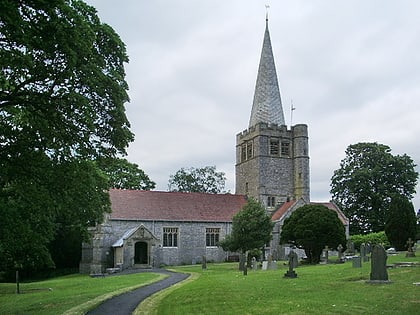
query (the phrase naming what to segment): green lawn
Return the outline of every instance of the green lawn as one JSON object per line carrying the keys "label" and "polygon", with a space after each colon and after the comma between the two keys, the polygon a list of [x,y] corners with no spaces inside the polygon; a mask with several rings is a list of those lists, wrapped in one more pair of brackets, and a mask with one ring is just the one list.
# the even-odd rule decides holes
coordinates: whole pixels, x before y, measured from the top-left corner
{"label": "green lawn", "polygon": [[0,283],[0,314],[48,314],[55,315],[70,311],[66,314],[81,314],[97,305],[102,301],[113,296],[163,277],[161,275],[150,273],[140,273],[136,274],[99,278],[92,278],[86,275],[72,275],[39,282],[21,283],[20,286],[21,294],[16,294],[16,284],[8,283]]}
{"label": "green lawn", "polygon": [[[268,271],[249,271],[247,277],[237,270],[238,263],[208,264],[208,269],[203,271],[200,265],[177,267],[177,271],[193,273],[190,279],[156,295],[141,304],[136,314],[287,314],[420,314],[420,287],[413,284],[420,281],[420,267],[406,267],[388,269],[391,284],[374,285],[364,282],[369,279],[370,263],[364,263],[362,268],[353,268],[352,263],[309,266],[301,266],[295,269],[299,278],[291,279],[282,277],[288,268],[282,262],[278,262],[279,269]],[[159,279],[160,275],[149,273],[134,274],[100,278],[93,278],[83,275],[73,275],[44,281],[21,284],[22,294],[15,294],[16,284],[0,284],[0,314],[82,314],[109,297]],[[402,255],[388,257],[388,264],[407,261],[420,262],[420,257],[408,258]]]}
{"label": "green lawn", "polygon": [[[364,263],[362,268],[353,268],[352,263],[309,266],[301,266],[295,269],[299,277],[295,279],[283,278],[287,268],[281,261],[278,270],[266,271],[249,271],[247,277],[237,270],[237,264],[208,264],[208,270],[202,271],[200,266],[188,266],[176,268],[178,271],[195,273],[197,279],[168,292],[154,297],[139,307],[137,314],[268,314],[420,314],[420,287],[413,284],[420,281],[420,267],[408,267],[387,269],[392,284],[366,284],[370,271],[370,263]],[[387,263],[411,261],[420,262],[420,257],[406,258],[402,255],[388,258]]]}

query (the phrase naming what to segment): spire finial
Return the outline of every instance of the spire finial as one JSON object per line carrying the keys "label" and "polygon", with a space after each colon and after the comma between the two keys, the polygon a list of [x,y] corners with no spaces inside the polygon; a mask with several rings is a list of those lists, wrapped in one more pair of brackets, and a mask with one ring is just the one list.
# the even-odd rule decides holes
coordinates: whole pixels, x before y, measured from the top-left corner
{"label": "spire finial", "polygon": [[270,6],[266,4],[265,6],[266,10],[266,22],[268,22],[268,10],[270,7]]}

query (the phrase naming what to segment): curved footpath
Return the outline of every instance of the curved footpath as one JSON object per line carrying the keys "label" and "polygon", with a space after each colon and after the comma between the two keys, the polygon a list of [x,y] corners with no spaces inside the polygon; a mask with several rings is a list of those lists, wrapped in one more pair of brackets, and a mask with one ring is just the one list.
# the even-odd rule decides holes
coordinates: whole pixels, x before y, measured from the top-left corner
{"label": "curved footpath", "polygon": [[139,288],[112,298],[102,303],[95,309],[86,313],[90,315],[131,315],[138,305],[146,298],[159,291],[169,287],[189,277],[189,274],[177,273],[162,269],[153,269],[151,270],[145,270],[140,272],[153,272],[157,273],[168,274],[169,277],[154,283]]}

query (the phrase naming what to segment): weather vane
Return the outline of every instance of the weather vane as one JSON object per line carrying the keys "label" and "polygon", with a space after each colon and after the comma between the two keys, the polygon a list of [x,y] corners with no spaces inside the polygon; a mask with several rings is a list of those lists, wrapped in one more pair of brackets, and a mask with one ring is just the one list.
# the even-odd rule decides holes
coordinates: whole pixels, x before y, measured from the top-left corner
{"label": "weather vane", "polygon": [[265,6],[266,10],[266,19],[268,22],[268,10],[270,7],[270,6],[266,4]]}
{"label": "weather vane", "polygon": [[292,128],[293,120],[293,111],[296,110],[296,109],[293,104],[293,100],[291,98],[291,107],[290,109],[291,115],[290,124]]}

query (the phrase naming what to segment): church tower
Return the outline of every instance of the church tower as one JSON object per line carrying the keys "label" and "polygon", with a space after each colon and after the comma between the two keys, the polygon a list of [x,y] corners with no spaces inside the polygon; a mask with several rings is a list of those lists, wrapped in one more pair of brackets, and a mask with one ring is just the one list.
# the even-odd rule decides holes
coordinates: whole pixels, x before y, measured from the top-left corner
{"label": "church tower", "polygon": [[255,198],[264,204],[268,212],[274,211],[283,202],[302,198],[308,203],[310,198],[308,129],[306,124],[298,124],[288,129],[285,123],[283,110],[268,26],[268,18],[266,18],[266,25],[253,102],[248,129],[236,135],[236,194],[244,194]]}

